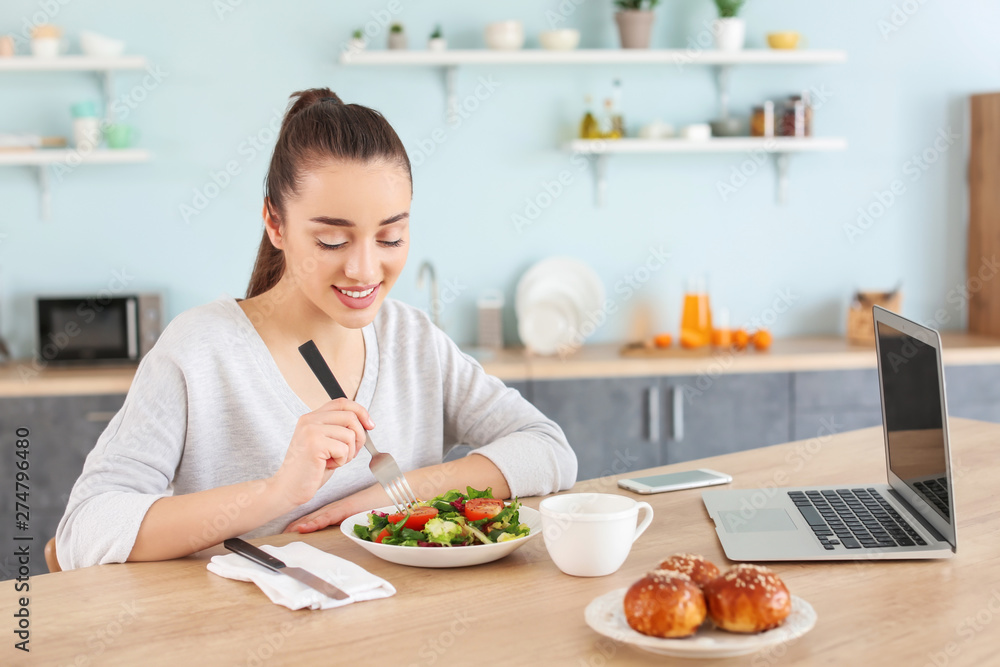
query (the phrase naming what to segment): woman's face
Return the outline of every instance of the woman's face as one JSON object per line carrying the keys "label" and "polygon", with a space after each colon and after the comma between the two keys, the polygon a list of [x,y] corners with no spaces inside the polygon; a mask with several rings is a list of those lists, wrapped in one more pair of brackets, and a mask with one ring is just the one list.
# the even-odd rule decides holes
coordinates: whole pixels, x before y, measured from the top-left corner
{"label": "woman's face", "polygon": [[361,328],[371,322],[404,267],[408,252],[411,185],[404,168],[392,163],[363,163],[336,160],[302,174],[298,195],[286,202],[285,218],[279,230],[272,220],[266,224],[273,244],[284,251],[286,267],[284,279],[291,279],[313,305],[345,328]]}

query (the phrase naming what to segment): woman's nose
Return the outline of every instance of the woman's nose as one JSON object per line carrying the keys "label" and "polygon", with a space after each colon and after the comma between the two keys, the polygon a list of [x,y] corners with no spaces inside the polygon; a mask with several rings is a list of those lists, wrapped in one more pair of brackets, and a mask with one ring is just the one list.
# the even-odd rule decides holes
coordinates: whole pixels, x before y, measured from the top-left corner
{"label": "woman's nose", "polygon": [[378,266],[374,250],[369,244],[361,243],[350,249],[344,271],[347,277],[363,285],[373,284],[379,281]]}

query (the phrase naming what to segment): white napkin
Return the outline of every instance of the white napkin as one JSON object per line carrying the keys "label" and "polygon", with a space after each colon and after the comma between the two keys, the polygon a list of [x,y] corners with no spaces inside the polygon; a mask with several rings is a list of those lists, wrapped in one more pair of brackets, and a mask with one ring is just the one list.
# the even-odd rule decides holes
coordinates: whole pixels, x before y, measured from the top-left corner
{"label": "white napkin", "polygon": [[241,581],[252,581],[274,602],[294,610],[303,608],[318,609],[334,608],[354,602],[388,597],[394,595],[396,590],[389,582],[372,574],[356,564],[297,540],[282,547],[262,545],[261,549],[285,562],[288,567],[300,567],[343,590],[349,597],[343,600],[333,599],[285,574],[273,571],[236,553],[213,556],[207,566],[208,570],[220,576]]}

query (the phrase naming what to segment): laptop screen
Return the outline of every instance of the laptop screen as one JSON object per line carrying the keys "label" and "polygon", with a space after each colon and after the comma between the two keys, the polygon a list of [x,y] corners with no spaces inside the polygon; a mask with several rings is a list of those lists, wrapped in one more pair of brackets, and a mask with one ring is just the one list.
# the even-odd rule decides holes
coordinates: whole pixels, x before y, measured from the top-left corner
{"label": "laptop screen", "polygon": [[943,520],[950,524],[951,493],[947,479],[947,458],[944,429],[938,352],[936,348],[881,321],[877,321],[882,388],[889,466],[892,473],[901,480]]}

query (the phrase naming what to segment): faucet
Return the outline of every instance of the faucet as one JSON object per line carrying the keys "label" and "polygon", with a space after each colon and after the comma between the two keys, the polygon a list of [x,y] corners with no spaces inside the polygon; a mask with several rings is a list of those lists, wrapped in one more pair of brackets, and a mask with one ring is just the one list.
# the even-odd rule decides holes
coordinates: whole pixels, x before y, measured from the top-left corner
{"label": "faucet", "polygon": [[439,328],[441,328],[439,317],[441,308],[436,273],[434,268],[430,261],[425,260],[420,266],[418,270],[417,283],[417,289],[423,289],[425,273],[429,273],[430,278],[431,314],[432,322]]}

